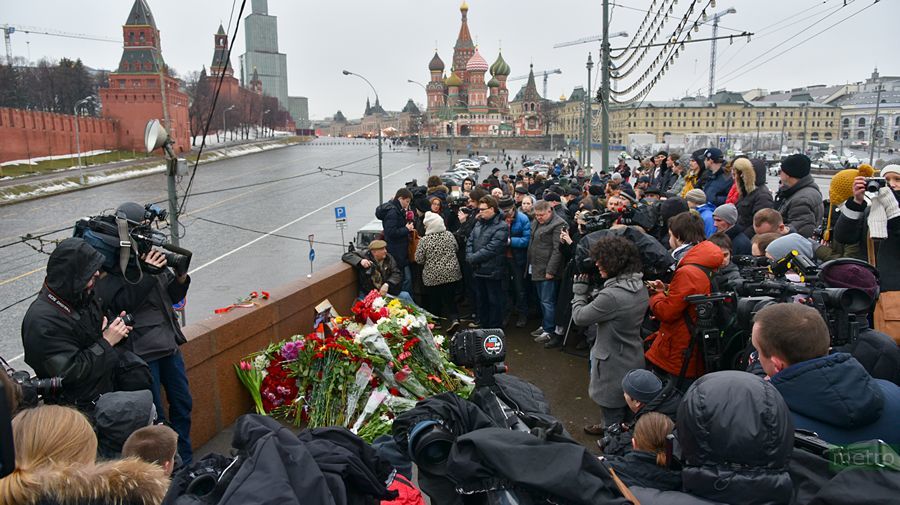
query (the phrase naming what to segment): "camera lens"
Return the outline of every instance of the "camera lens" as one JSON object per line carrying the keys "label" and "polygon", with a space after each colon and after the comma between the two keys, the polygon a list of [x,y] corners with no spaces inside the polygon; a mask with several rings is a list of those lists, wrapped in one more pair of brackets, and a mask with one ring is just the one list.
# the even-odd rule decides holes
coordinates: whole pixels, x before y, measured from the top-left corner
{"label": "camera lens", "polygon": [[445,475],[447,471],[446,464],[451,450],[455,441],[455,436],[440,423],[433,420],[426,420],[416,424],[409,433],[409,453],[412,459],[420,469],[435,475]]}
{"label": "camera lens", "polygon": [[166,252],[164,254],[167,266],[173,268],[177,272],[188,272],[191,257],[172,252]]}

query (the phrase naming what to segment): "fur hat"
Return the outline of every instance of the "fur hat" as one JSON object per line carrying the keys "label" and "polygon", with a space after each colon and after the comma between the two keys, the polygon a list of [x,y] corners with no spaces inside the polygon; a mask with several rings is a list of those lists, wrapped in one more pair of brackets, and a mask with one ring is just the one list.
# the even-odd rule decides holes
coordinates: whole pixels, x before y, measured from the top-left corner
{"label": "fur hat", "polygon": [[685,196],[687,201],[700,205],[707,203],[707,197],[705,193],[702,189],[696,188],[689,190]]}
{"label": "fur hat", "polygon": [[423,221],[426,231],[426,235],[446,231],[446,228],[442,217],[438,214],[429,211],[425,213]]}

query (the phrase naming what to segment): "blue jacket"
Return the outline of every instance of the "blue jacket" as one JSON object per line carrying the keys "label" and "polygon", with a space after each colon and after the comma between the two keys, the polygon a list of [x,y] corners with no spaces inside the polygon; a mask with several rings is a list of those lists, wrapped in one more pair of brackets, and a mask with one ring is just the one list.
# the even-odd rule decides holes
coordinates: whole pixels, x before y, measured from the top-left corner
{"label": "blue jacket", "polygon": [[704,224],[704,230],[707,238],[716,232],[717,230],[714,223],[713,214],[716,206],[708,202],[696,208],[697,211],[703,220]]}
{"label": "blue jacket", "polygon": [[710,174],[710,176],[703,187],[703,190],[707,196],[707,202],[712,204],[716,207],[726,203],[727,197],[733,184],[733,179],[724,172],[724,167],[714,174]]}
{"label": "blue jacket", "polygon": [[524,264],[527,260],[527,250],[531,236],[531,223],[527,216],[522,211],[517,211],[514,219],[510,226],[509,234],[510,238],[510,246],[514,259],[519,263]]}
{"label": "blue jacket", "polygon": [[812,431],[825,441],[834,444],[842,444],[879,439],[891,445],[900,444],[900,430],[897,423],[900,418],[900,387],[888,381],[873,378],[857,360],[847,353],[836,353],[795,364],[774,375],[770,381],[783,396],[794,418],[795,427]]}

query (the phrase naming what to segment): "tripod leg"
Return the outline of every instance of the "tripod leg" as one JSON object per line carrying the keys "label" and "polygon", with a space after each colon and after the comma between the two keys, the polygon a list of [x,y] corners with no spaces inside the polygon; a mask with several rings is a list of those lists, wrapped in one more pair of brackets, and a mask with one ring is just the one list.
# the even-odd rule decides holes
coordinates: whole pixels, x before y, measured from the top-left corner
{"label": "tripod leg", "polygon": [[564,351],[566,347],[566,345],[573,323],[573,317],[570,315],[566,330],[564,334],[562,344],[560,348],[560,351]]}

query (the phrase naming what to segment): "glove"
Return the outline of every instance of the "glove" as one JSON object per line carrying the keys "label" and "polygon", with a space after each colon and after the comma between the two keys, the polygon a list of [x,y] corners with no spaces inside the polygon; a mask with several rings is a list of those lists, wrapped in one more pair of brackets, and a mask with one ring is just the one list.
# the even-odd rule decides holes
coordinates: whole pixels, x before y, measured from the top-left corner
{"label": "glove", "polygon": [[590,292],[590,287],[589,283],[581,281],[575,281],[572,288],[573,294],[578,295],[586,295]]}
{"label": "glove", "polygon": [[876,195],[871,198],[871,206],[868,218],[869,233],[871,238],[878,239],[883,239],[888,237],[887,222],[896,217],[900,216],[900,206],[890,187],[885,187],[880,189]]}

